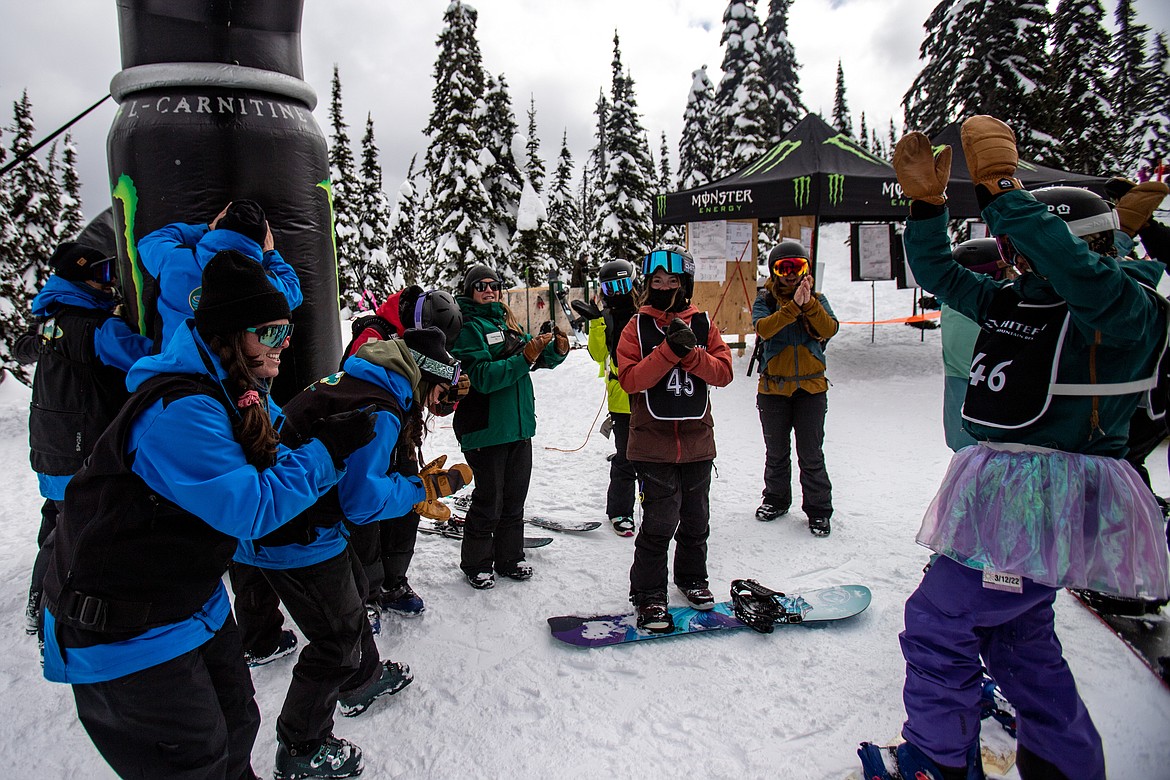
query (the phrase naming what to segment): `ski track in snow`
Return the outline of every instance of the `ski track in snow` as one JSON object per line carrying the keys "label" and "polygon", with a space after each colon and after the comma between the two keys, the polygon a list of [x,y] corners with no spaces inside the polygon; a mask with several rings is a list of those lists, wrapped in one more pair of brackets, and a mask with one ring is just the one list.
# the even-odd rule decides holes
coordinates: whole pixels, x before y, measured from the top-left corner
{"label": "ski track in snow", "polygon": [[[748,355],[736,357],[733,385],[711,393],[719,454],[711,495],[710,581],[717,597],[726,600],[731,579],[750,576],[781,591],[860,582],[873,590],[872,607],[855,619],[823,627],[781,626],[771,636],[736,630],[600,649],[576,649],[551,639],[544,618],[557,614],[625,611],[633,541],[603,528],[584,534],[551,533],[553,544],[526,553],[537,572],[531,582],[500,581],[494,591],[474,591],[461,579],[458,542],[438,536],[420,535],[410,578],[428,606],[418,619],[386,616],[377,643],[383,655],[410,664],[415,683],[356,719],[336,717],[335,732],[363,747],[368,778],[710,777],[715,778],[842,778],[858,770],[857,742],[895,740],[904,716],[901,700],[903,662],[898,643],[903,603],[918,583],[928,552],[913,542],[918,525],[949,460],[940,425],[942,382],[939,332],[879,325],[872,345],[869,326],[846,325],[828,347],[830,390],[825,449],[836,509],[830,538],[812,538],[797,500],[789,516],[765,524],[752,517],[760,498],[763,446],[754,400],[755,378],[745,378]],[[34,640],[23,634],[23,610],[41,503],[27,458],[27,390],[8,381],[0,386],[0,462],[8,472],[0,522],[9,543],[0,548],[0,697],[11,710],[0,722],[0,753],[9,767],[36,767],[39,777],[112,778],[77,721],[69,688],[42,680]],[[1170,696],[1113,635],[1066,593],[1056,603],[1058,631],[1082,694],[1104,739],[1109,775],[1116,778],[1168,777]],[[602,520],[612,442],[595,431],[578,453],[552,452],[581,445],[604,395],[595,365],[580,348],[557,370],[536,373],[538,423],[528,513]],[[871,284],[850,282],[845,226],[822,228],[823,288],[840,320],[870,320]],[[256,771],[271,777],[275,747],[274,727],[294,661],[290,657],[253,671],[263,721],[253,755]],[[909,313],[914,294],[885,281],[876,285],[878,320]],[[436,420],[424,453],[461,460],[448,420]],[[1164,446],[1148,460],[1156,489],[1170,493]]]}

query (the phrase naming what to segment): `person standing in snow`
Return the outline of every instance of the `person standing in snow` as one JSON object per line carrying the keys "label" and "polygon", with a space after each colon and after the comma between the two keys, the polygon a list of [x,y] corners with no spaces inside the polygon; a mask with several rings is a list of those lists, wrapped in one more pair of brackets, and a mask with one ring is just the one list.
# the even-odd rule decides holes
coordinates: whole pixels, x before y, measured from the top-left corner
{"label": "person standing in snow", "polygon": [[732,355],[709,316],[691,304],[694,281],[694,259],[684,251],[658,248],[642,259],[642,271],[646,286],[639,296],[640,307],[622,332],[617,353],[619,382],[630,398],[631,414],[627,456],[636,468],[641,489],[643,517],[635,542],[634,560],[630,572],[630,599],[636,608],[638,628],[663,634],[674,630],[667,597],[669,544],[675,539],[674,582],[690,606],[704,610],[713,608],[715,601],[709,587],[706,564],[709,529],[709,494],[712,466],[716,454],[708,386],[723,387],[732,381]]}
{"label": "person standing in snow", "polygon": [[1165,304],[1152,290],[1163,270],[1159,264],[1118,262],[1113,234],[1117,218],[1108,204],[1086,190],[1062,187],[1026,193],[1015,175],[1018,160],[1014,132],[994,117],[974,116],[962,124],[963,149],[986,224],[1020,278],[1000,283],[958,266],[949,250],[945,191],[950,169],[950,147],[933,156],[929,138],[914,132],[898,141],[893,162],[901,187],[912,202],[904,243],[915,278],[928,290],[981,325],[963,410],[968,429],[981,444],[956,452],[917,537],[938,554],[906,604],[901,646],[906,662],[904,739],[893,754],[867,742],[859,750],[867,778],[926,777],[936,780],[981,777],[979,733],[981,657],[1018,714],[1018,767],[1022,778],[1105,778],[1101,739],[1077,690],[1054,630],[1053,602],[1059,587],[1090,588],[1115,595],[1165,597],[1170,591],[1170,573],[1160,511],[1124,456],[1128,424],[1142,390],[1151,387],[1167,328]]}
{"label": "person standing in snow", "polygon": [[304,511],[342,477],[348,455],[373,439],[374,423],[367,411],[351,411],[322,418],[312,428],[313,438],[294,450],[280,444],[272,423],[279,411],[266,395],[292,331],[288,303],[253,260],[231,249],[213,255],[202,273],[202,300],[194,318],[175,332],[162,353],[138,360],[126,377],[131,396],[67,488],[44,586],[44,677],[72,685],[79,718],[98,750],[121,777],[255,777],[249,760],[261,718],[222,577],[239,541],[262,538]]}
{"label": "person standing in snow", "polygon": [[37,325],[16,343],[16,356],[22,364],[38,363],[33,379],[29,423],[30,460],[43,498],[37,555],[34,564],[26,610],[26,632],[40,634],[40,606],[44,576],[49,558],[47,547],[69,482],[129,395],[125,385],[126,372],[152,349],[150,340],[133,332],[116,313],[116,261],[98,250],[75,242],[60,244],[48,261],[54,273],[32,302],[31,309]]}
{"label": "person standing in snow", "polygon": [[755,515],[758,520],[771,521],[788,513],[792,498],[791,475],[791,442],[794,432],[802,493],[802,508],[808,519],[809,531],[816,536],[828,536],[831,530],[832,488],[825,464],[823,449],[828,384],[826,375],[825,344],[840,328],[825,295],[814,291],[807,249],[795,240],[778,243],[768,254],[769,278],[752,306],[752,319],[757,338],[763,339],[757,395],[757,403],[766,449],[763,500]]}
{"label": "person standing in snow", "polygon": [[413,680],[408,665],[380,659],[364,604],[367,590],[361,561],[347,543],[348,530],[392,518],[407,522],[430,503],[461,488],[471,477],[470,468],[461,464],[445,470],[441,459],[419,471],[415,456],[423,434],[422,406],[438,401],[458,379],[459,365],[445,352],[443,333],[436,328],[406,330],[403,339],[370,341],[344,362],[342,371],[324,378],[290,399],[285,406],[281,440],[292,445],[309,439],[315,420],[356,409],[374,407],[375,438],[348,456],[346,473],[335,487],[295,519],[262,539],[241,541],[234,558],[261,569],[309,643],[300,652],[277,724],[276,778],[349,777],[362,768],[362,750],[332,733],[334,708],[339,704],[344,717],[361,715],[379,698],[397,693]]}
{"label": "person standing in snow", "polygon": [[634,299],[634,265],[627,260],[615,259],[603,264],[598,273],[601,299],[604,306],[600,317],[591,321],[588,337],[588,350],[591,356],[600,366],[600,374],[606,380],[608,413],[614,439],[615,452],[610,463],[610,477],[606,500],[606,512],[614,530],[619,536],[632,537],[635,532],[634,509],[637,475],[626,454],[630,428],[630,403],[628,394],[622,389],[617,377],[617,348],[621,334],[636,310]]}
{"label": "person standing in snow", "polygon": [[525,562],[523,548],[524,506],[531,477],[532,461],[531,439],[536,429],[535,401],[531,371],[559,366],[571,348],[567,337],[559,328],[534,336],[522,332],[510,308],[501,301],[502,280],[499,274],[488,266],[477,263],[466,272],[457,301],[463,313],[463,327],[451,351],[469,375],[471,390],[454,411],[454,432],[476,480],[465,522],[460,566],[469,584],[475,589],[489,589],[495,586],[495,573],[518,582],[532,578],[534,568]]}

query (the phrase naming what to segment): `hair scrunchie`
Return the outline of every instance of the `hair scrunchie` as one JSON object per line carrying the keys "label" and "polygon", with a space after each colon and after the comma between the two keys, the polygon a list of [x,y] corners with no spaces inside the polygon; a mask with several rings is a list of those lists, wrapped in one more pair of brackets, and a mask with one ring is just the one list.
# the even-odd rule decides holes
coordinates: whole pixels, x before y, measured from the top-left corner
{"label": "hair scrunchie", "polygon": [[237,402],[237,407],[242,409],[252,405],[260,405],[260,396],[256,390],[248,390],[240,396]]}

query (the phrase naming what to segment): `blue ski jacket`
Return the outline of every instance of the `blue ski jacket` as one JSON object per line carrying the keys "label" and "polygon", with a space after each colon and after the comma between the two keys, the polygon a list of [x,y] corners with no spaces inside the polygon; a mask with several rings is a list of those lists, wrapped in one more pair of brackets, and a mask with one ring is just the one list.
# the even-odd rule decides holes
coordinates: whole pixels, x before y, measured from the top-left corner
{"label": "blue ski jacket", "polygon": [[[356,525],[405,516],[413,506],[427,498],[420,478],[400,475],[390,469],[401,428],[399,418],[390,411],[377,411],[375,415],[375,436],[373,440],[350,455],[346,461],[346,472],[337,484],[339,502],[346,519]],[[344,550],[348,541],[348,532],[343,522],[320,530],[311,544],[291,544],[279,546],[256,546],[250,541],[241,540],[234,557],[235,561],[266,569],[290,569],[306,567],[332,558]],[[405,412],[413,404],[413,389],[408,379],[390,369],[375,365],[359,357],[350,357],[344,361],[343,370],[352,377],[372,384],[388,392]],[[328,386],[328,377],[320,382]],[[302,392],[315,392],[312,388]]]}
{"label": "blue ski jacket", "polygon": [[[132,424],[126,451],[133,455],[132,469],[151,489],[224,534],[243,539],[255,539],[270,533],[309,507],[341,478],[325,446],[314,438],[295,450],[280,446],[274,466],[259,471],[247,461],[221,401],[201,393],[164,402],[160,400],[148,407]],[[76,684],[110,680],[166,662],[202,645],[221,628],[231,608],[222,582],[203,607],[188,619],[152,629],[125,640],[83,647],[59,648],[52,613],[45,610],[44,674],[48,680]],[[162,353],[138,360],[129,373],[126,384],[132,393],[150,378],[160,374],[207,375],[222,386],[227,372],[195,331],[192,320],[177,331]],[[269,399],[268,412],[275,420],[280,410]]]}
{"label": "blue ski jacket", "polygon": [[290,310],[295,310],[303,301],[299,280],[295,271],[276,250],[264,251],[254,240],[234,231],[226,229],[209,230],[208,224],[172,223],[149,234],[138,241],[138,251],[145,268],[158,282],[159,291],[156,306],[162,324],[161,343],[164,347],[185,320],[192,316],[200,296],[202,272],[208,261],[219,251],[233,249],[260,262],[274,288],[285,294]]}

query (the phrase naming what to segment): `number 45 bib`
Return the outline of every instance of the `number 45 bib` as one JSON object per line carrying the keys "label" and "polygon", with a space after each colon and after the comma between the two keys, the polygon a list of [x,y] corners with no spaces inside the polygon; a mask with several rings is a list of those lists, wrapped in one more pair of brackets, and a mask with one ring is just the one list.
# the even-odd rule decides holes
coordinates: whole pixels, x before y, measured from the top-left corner
{"label": "number 45 bib", "polygon": [[[643,392],[649,412],[657,420],[687,420],[704,418],[709,403],[707,382],[685,371],[677,363],[655,386]],[[637,330],[641,352],[643,359],[665,340],[665,335],[653,318],[642,314],[637,314]],[[696,337],[698,350],[706,347],[709,330],[709,322],[705,313],[696,313],[689,324]]]}

